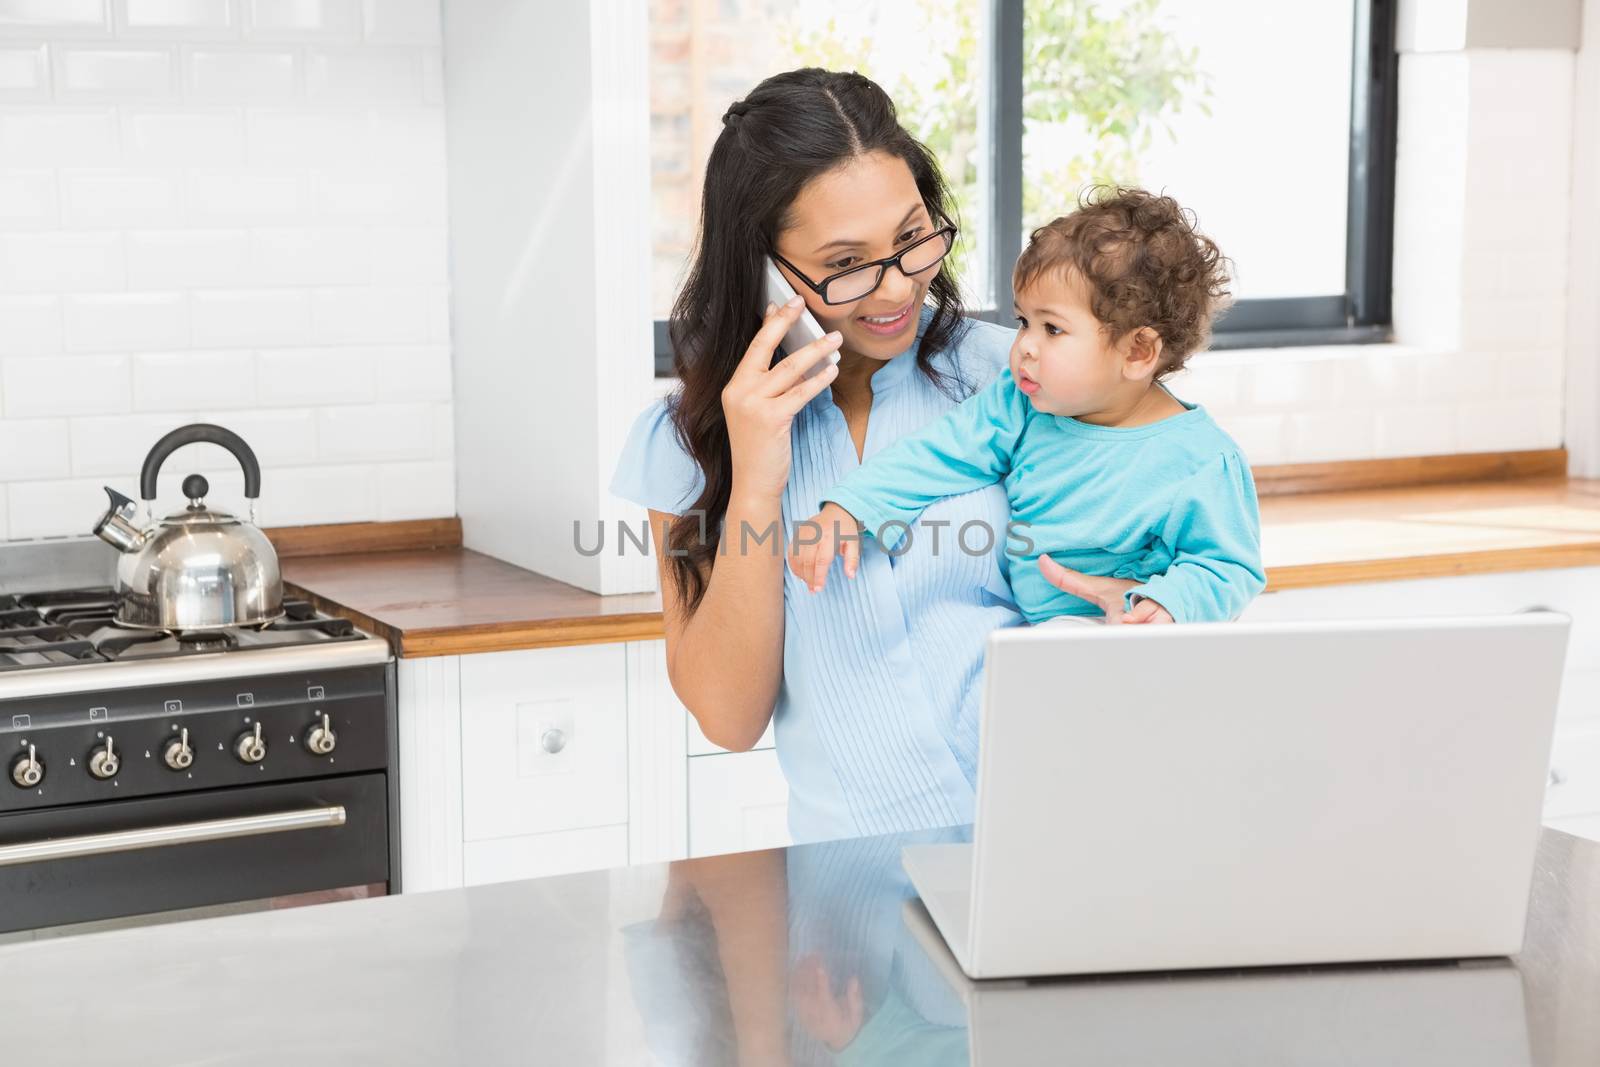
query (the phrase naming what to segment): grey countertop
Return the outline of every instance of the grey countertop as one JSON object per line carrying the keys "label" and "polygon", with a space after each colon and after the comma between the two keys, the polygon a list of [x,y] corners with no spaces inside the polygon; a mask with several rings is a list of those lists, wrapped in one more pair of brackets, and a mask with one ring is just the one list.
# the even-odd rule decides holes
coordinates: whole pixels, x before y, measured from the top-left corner
{"label": "grey countertop", "polygon": [[1213,1064],[1600,1065],[1600,846],[1547,830],[1540,846],[1526,947],[1513,962],[1213,973],[975,986],[961,979],[921,925],[897,861],[901,844],[951,834],[874,838],[517,883],[246,915],[15,944],[0,949],[3,1062],[16,1065],[429,1064],[942,1064],[1083,1063],[1128,1065]]}

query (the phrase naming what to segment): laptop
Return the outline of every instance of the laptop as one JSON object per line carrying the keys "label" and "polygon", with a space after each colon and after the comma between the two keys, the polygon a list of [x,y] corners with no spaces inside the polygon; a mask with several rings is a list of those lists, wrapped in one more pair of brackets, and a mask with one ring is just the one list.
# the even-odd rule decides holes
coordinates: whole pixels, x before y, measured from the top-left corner
{"label": "laptop", "polygon": [[985,978],[1502,956],[1519,951],[1523,932],[1570,618],[1537,611],[1507,616],[1089,628],[1044,626],[996,631],[987,649],[976,810],[972,843],[907,846],[901,860],[923,903],[966,976]]}

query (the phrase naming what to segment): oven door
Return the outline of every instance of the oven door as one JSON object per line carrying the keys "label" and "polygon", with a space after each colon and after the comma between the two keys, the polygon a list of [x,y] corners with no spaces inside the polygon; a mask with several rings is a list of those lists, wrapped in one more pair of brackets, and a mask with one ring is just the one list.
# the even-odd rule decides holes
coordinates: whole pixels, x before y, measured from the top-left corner
{"label": "oven door", "polygon": [[350,895],[380,894],[390,878],[386,775],[374,773],[0,815],[0,933],[246,902],[307,895],[307,901]]}

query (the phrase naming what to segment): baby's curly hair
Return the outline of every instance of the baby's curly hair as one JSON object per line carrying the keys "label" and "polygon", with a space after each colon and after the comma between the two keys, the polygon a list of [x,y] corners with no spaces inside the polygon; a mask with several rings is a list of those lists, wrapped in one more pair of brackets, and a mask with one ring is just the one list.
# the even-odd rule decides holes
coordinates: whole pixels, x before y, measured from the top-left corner
{"label": "baby's curly hair", "polygon": [[1082,276],[1090,292],[1091,311],[1114,340],[1142,327],[1152,327],[1163,340],[1158,380],[1174,373],[1209,343],[1212,322],[1230,301],[1230,265],[1215,243],[1197,229],[1195,215],[1170,197],[1135,188],[1093,186],[1080,195],[1078,210],[1034,230],[1013,271],[1013,290],[1020,293],[1044,276]]}

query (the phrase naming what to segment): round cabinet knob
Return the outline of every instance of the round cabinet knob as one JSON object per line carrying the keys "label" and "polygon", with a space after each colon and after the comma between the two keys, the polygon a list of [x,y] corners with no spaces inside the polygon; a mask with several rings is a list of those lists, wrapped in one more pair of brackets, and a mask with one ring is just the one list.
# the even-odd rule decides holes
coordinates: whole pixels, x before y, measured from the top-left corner
{"label": "round cabinet knob", "polygon": [[330,715],[323,713],[319,724],[315,725],[307,734],[306,741],[306,747],[313,755],[324,756],[330,755],[334,751],[337,744],[337,736],[331,727]]}
{"label": "round cabinet knob", "polygon": [[541,745],[547,753],[554,754],[560,753],[566,745],[567,739],[563,730],[552,728],[545,731],[541,737]]}
{"label": "round cabinet knob", "polygon": [[163,755],[163,760],[168,767],[175,771],[184,771],[193,765],[194,753],[188,742],[188,733],[187,728],[182,728],[179,737],[170,739],[165,748]]}
{"label": "round cabinet knob", "polygon": [[246,732],[240,735],[235,744],[235,752],[241,762],[248,764],[260,763],[266,756],[266,743],[262,736],[262,723],[256,722],[253,732]]}
{"label": "round cabinet knob", "polygon": [[112,738],[108,736],[103,747],[96,749],[92,754],[89,761],[89,770],[93,777],[100,780],[107,780],[116,776],[120,768],[120,760],[114,750],[114,743]]}
{"label": "round cabinet knob", "polygon": [[30,744],[26,755],[14,761],[11,768],[11,778],[15,785],[21,788],[33,788],[39,785],[45,775],[45,765],[37,758],[35,746]]}

